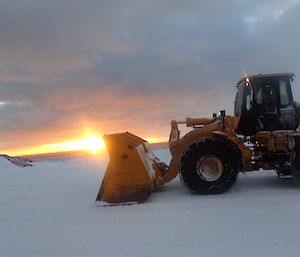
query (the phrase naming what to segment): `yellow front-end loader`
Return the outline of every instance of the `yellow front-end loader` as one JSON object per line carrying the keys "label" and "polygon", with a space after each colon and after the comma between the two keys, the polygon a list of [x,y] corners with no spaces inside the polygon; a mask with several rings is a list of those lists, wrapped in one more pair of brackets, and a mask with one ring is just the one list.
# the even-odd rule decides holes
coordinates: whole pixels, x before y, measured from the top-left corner
{"label": "yellow front-end loader", "polygon": [[[169,142],[169,148],[173,158],[168,166],[160,161],[151,150],[148,142],[128,132],[103,136],[110,157],[110,161],[96,200],[110,204],[126,204],[145,201],[154,190],[173,179],[179,174],[182,182],[194,193],[203,194],[215,194],[222,193],[230,189],[236,181],[239,172],[251,171],[261,169],[272,169],[276,170],[278,177],[292,177],[296,180],[300,178],[300,134],[297,130],[299,123],[299,105],[294,102],[290,85],[295,75],[291,73],[282,73],[278,74],[261,74],[244,77],[237,84],[237,91],[234,116],[227,116],[223,110],[218,117],[215,113],[212,118],[188,118],[183,122],[172,121]],[[193,129],[181,138],[178,125],[184,123]]]}

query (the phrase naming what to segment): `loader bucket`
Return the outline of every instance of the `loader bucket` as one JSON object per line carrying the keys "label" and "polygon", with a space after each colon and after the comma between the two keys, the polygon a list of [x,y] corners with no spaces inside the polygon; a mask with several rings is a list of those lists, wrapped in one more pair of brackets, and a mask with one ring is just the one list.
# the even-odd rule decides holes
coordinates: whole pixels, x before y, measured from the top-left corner
{"label": "loader bucket", "polygon": [[130,133],[127,132],[118,134],[106,135],[105,134],[104,139],[110,160],[103,179],[96,201],[99,201],[111,204],[127,204],[137,202],[144,202],[155,188],[158,180],[161,176],[157,159],[150,149],[150,146],[148,142]]}

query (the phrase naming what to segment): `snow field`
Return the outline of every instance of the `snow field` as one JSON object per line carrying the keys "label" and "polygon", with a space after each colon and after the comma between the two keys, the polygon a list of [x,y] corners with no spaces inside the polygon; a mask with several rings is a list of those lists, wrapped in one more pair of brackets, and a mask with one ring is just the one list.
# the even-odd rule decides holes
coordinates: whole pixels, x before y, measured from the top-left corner
{"label": "snow field", "polygon": [[[191,194],[180,182],[178,178],[152,194],[146,203],[128,206],[96,207],[94,202],[108,162],[106,154],[100,156],[63,160],[35,162],[33,167],[21,168],[0,160],[0,257],[39,257],[92,256],[115,257],[122,256],[139,257],[143,256],[150,257],[170,256],[174,257],[213,256],[265,256],[279,257],[299,256],[300,248],[300,224],[298,223],[300,210],[300,187],[295,186],[291,180],[279,180],[273,171],[264,171],[241,174],[233,189],[222,195],[199,196]],[[157,155],[168,164],[170,156],[167,150],[157,150]]]}

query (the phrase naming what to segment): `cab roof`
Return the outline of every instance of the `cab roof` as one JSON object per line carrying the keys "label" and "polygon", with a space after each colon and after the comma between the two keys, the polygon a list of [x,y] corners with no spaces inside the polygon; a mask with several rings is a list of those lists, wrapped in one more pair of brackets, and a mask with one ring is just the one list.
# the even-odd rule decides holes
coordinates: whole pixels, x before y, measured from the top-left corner
{"label": "cab roof", "polygon": [[288,77],[292,78],[296,76],[295,75],[294,73],[275,73],[273,74],[259,74],[246,76],[240,79],[237,83],[238,84],[239,84],[244,81],[248,78],[249,79],[259,78],[266,77]]}

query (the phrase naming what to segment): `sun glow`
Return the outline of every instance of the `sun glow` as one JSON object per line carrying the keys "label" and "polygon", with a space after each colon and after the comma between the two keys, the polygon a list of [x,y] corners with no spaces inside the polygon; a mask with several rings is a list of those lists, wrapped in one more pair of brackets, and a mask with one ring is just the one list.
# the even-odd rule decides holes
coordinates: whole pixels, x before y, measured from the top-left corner
{"label": "sun glow", "polygon": [[17,149],[14,151],[7,151],[5,152],[6,154],[15,156],[18,155],[30,155],[48,153],[62,152],[69,151],[83,150],[93,152],[91,153],[96,154],[100,149],[104,149],[105,148],[105,144],[103,139],[93,135],[89,135],[84,139],[67,142],[58,143],[52,144],[47,144],[33,147],[24,149]]}
{"label": "sun glow", "polygon": [[56,144],[52,144],[53,147],[61,150],[62,151],[84,150],[88,150],[92,151],[92,153],[96,154],[98,150],[99,150],[106,147],[105,146],[104,140],[94,136],[89,136],[88,138],[81,140]]}
{"label": "sun glow", "polygon": [[[99,152],[103,149],[105,149],[105,144],[103,139],[97,134],[90,131],[86,131],[85,136],[83,138],[71,141],[57,143],[40,145],[24,148],[20,148],[12,150],[8,149],[4,150],[5,154],[13,156],[20,156],[24,155],[28,156],[30,155],[54,153],[80,150],[91,152],[93,155]],[[156,143],[167,142],[168,138],[151,137],[153,138],[144,138],[150,143]]]}
{"label": "sun glow", "polygon": [[168,138],[166,137],[162,138],[146,138],[144,139],[150,143],[158,143],[167,142],[168,140]]}

